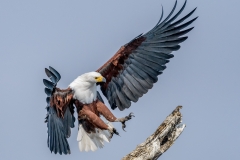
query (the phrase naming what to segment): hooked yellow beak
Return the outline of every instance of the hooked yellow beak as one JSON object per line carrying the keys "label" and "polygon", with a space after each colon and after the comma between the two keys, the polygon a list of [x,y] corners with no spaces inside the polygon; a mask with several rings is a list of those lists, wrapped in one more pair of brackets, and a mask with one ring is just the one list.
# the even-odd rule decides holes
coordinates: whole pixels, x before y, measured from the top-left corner
{"label": "hooked yellow beak", "polygon": [[96,82],[106,82],[106,79],[102,76],[97,77],[95,78]]}

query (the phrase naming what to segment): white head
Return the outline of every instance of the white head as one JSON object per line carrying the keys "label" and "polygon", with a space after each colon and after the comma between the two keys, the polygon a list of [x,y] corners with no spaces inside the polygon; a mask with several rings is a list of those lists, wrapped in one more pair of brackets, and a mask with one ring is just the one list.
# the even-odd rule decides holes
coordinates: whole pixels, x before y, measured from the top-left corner
{"label": "white head", "polygon": [[106,80],[100,73],[96,72],[88,72],[90,73],[86,73],[78,77],[83,81],[93,83],[102,82],[106,82]]}
{"label": "white head", "polygon": [[75,80],[68,86],[74,90],[82,88],[83,90],[83,88],[87,89],[85,88],[90,88],[94,86],[96,87],[96,83],[101,82],[106,82],[106,80],[100,73],[96,72],[91,72],[83,74],[75,79]]}
{"label": "white head", "polygon": [[86,73],[76,78],[69,86],[74,92],[74,98],[77,99],[84,104],[88,104],[94,102],[92,101],[96,100],[97,92],[97,88],[96,83],[101,82],[106,82],[106,80],[100,73],[96,72],[88,72],[90,73]]}

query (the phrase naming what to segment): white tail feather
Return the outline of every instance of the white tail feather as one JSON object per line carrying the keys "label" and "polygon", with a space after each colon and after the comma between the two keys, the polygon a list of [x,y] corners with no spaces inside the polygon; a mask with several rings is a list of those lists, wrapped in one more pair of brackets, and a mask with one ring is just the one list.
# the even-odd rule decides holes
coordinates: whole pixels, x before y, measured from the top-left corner
{"label": "white tail feather", "polygon": [[[78,133],[77,140],[79,144],[79,147],[80,151],[95,151],[99,148],[103,148],[104,146],[104,141],[109,142],[110,142],[110,138],[109,138],[111,134],[109,134],[111,133],[107,130],[94,129],[96,130],[96,133],[90,133],[90,134],[85,131],[81,124],[80,123]],[[106,124],[111,127],[113,127],[113,125],[109,122],[106,123]]]}

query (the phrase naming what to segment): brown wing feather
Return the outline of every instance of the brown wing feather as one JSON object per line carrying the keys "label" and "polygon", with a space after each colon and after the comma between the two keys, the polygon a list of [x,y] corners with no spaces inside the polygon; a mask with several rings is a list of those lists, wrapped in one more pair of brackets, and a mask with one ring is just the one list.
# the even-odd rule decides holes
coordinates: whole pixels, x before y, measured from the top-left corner
{"label": "brown wing feather", "polygon": [[51,97],[50,102],[50,106],[55,108],[57,112],[58,117],[64,118],[64,114],[67,108],[68,106],[69,108],[71,113],[73,114],[74,110],[73,112],[73,93],[71,89],[69,88],[61,90],[62,89],[56,88],[55,87],[55,91]]}

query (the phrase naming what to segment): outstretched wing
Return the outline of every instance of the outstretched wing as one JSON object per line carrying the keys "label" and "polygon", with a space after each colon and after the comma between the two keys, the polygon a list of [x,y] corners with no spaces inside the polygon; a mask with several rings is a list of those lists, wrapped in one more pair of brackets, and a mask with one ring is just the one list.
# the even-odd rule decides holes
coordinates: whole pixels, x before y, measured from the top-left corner
{"label": "outstretched wing", "polygon": [[191,20],[184,23],[184,21],[193,14],[196,8],[188,14],[182,18],[176,21],[175,20],[181,13],[184,9],[186,5],[186,1],[178,12],[173,16],[172,15],[175,10],[177,4],[177,0],[172,10],[168,16],[163,20],[163,10],[161,17],[159,21],[153,29],[143,35],[142,34],[138,36],[128,43],[120,48],[116,54],[101,67],[96,71],[103,75],[106,79],[106,83],[101,84],[101,90],[106,98],[110,104],[112,109],[118,108],[121,110],[123,110],[130,107],[132,101],[137,102],[140,96],[141,98],[147,91],[153,87],[153,83],[156,83],[158,79],[157,76],[161,74],[164,69],[166,68],[165,64],[168,63],[170,58],[175,57],[170,53],[173,51],[177,51],[180,47],[179,43],[185,41],[188,37],[184,35],[193,29],[194,27],[186,29],[185,28],[198,18],[196,17]]}
{"label": "outstretched wing", "polygon": [[74,111],[73,102],[72,98],[73,96],[72,90],[69,88],[65,90],[62,90],[58,88],[56,88],[57,83],[60,79],[61,77],[59,73],[53,68],[49,66],[49,69],[45,68],[45,71],[47,75],[50,79],[51,81],[44,79],[43,80],[44,85],[46,86],[45,91],[47,95],[46,102],[47,100],[47,114],[45,122],[47,123],[48,131],[48,146],[51,152],[62,154],[62,153],[66,154],[70,154],[70,148],[66,138],[70,137],[71,133],[71,128],[73,128],[75,119],[73,115]]}

